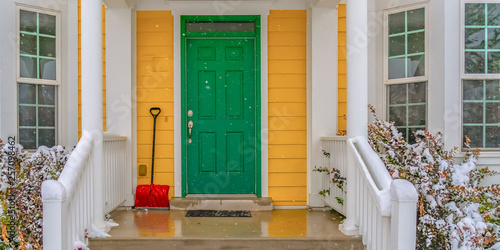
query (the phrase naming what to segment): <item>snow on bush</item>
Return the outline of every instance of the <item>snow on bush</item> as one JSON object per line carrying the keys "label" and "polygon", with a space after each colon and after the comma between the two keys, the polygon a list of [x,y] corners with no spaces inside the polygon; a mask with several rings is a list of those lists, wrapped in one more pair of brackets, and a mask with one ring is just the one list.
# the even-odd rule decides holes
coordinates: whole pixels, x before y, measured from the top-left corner
{"label": "snow on bush", "polygon": [[[0,223],[2,227],[2,236],[0,240],[0,249],[41,249],[42,243],[42,221],[43,215],[42,210],[41,187],[43,180],[57,180],[70,154],[61,146],[55,146],[51,148],[42,146],[28,158],[27,152],[23,151],[23,147],[18,144],[3,144],[0,139],[0,198],[1,204],[0,219]],[[9,165],[14,165],[14,169],[9,171]],[[9,164],[9,156],[11,161]]]}
{"label": "snow on bush", "polygon": [[407,144],[392,122],[381,120],[371,105],[370,107],[375,119],[368,127],[369,141],[372,147],[378,154],[386,166],[393,179],[403,178],[413,183],[419,195],[417,230],[417,249],[500,249],[499,237],[500,225],[500,185],[484,186],[479,185],[483,178],[497,174],[487,168],[476,168],[476,164],[479,154],[479,150],[470,150],[468,138],[464,148],[465,157],[462,162],[455,162],[454,158],[458,152],[457,147],[449,151],[444,149],[441,132],[434,135],[426,131],[419,131],[415,132],[416,144]]}

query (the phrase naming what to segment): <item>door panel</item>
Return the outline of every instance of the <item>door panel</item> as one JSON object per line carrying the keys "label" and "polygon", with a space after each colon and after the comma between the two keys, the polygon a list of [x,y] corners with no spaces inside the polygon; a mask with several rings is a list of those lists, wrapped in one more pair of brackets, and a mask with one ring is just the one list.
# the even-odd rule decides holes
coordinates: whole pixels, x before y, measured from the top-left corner
{"label": "door panel", "polygon": [[187,110],[191,110],[194,114],[186,120],[192,121],[193,125],[190,136],[188,131],[186,140],[191,139],[191,143],[187,143],[187,194],[256,194],[256,79],[255,56],[255,38],[188,38],[186,44]]}

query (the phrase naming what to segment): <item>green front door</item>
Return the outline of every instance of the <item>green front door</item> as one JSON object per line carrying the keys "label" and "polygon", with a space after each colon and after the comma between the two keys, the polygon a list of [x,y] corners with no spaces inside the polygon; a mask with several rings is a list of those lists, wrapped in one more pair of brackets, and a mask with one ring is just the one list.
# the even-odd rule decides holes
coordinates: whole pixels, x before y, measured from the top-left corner
{"label": "green front door", "polygon": [[198,38],[194,37],[185,39],[185,50],[186,112],[187,132],[186,130],[187,194],[256,194],[256,108],[256,42],[255,38],[220,37]]}

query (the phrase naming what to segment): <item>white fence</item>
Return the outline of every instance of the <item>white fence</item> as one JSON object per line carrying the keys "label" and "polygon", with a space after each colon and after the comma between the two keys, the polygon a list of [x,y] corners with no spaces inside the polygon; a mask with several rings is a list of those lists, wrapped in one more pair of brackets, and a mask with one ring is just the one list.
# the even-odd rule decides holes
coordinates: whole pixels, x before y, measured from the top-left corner
{"label": "white fence", "polygon": [[350,181],[354,182],[354,189],[348,191],[349,195],[348,199],[354,199],[348,202],[354,202],[355,212],[355,224],[358,228],[359,235],[362,235],[363,244],[367,245],[367,249],[385,250],[386,249],[397,250],[415,249],[416,234],[417,206],[418,195],[413,185],[409,182],[405,180],[392,180],[384,165],[378,156],[372,149],[364,137],[356,137],[347,141],[349,152],[352,161],[355,175],[353,179],[347,179],[348,183]]}
{"label": "white fence", "polygon": [[104,196],[104,204],[105,208],[103,212],[108,213],[112,211],[124,202],[126,198],[127,182],[126,184],[127,171],[126,142],[126,137],[114,135],[106,132],[103,135],[103,145],[104,179],[104,187],[105,191]]}
{"label": "white fence", "polygon": [[125,145],[126,139],[119,136],[108,134],[103,135],[103,146],[99,143],[99,134],[93,134],[84,130],[81,139],[69,158],[58,180],[52,180],[44,181],[42,185],[43,215],[43,248],[51,250],[68,250],[73,249],[75,241],[80,241],[88,245],[87,235],[99,227],[103,228],[108,225],[103,222],[104,214],[115,208],[125,200],[126,166],[127,166]]}
{"label": "white fence", "polygon": [[346,187],[345,183],[342,185],[343,189],[339,188],[337,184],[332,182],[333,175],[332,170],[336,169],[340,172],[340,176],[345,177],[347,176],[347,155],[346,136],[337,136],[333,137],[321,137],[323,154],[323,165],[331,174],[322,173],[322,190],[329,190],[322,199],[329,206],[345,216],[345,206],[343,205],[346,198]]}

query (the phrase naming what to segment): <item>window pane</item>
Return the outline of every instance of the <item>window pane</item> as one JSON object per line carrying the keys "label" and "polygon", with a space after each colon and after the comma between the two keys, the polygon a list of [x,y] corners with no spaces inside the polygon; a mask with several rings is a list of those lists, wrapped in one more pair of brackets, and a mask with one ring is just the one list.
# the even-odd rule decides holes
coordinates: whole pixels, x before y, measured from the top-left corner
{"label": "window pane", "polygon": [[420,9],[412,10],[408,11],[407,17],[408,25],[408,31],[418,30],[426,28],[425,27],[425,13],[424,8],[422,8]]}
{"label": "window pane", "polygon": [[481,103],[464,103],[463,106],[463,122],[466,123],[483,123],[483,104]]}
{"label": "window pane", "polygon": [[37,59],[34,57],[27,57],[21,56],[20,59],[20,75],[21,77],[32,78],[37,78]]}
{"label": "window pane", "polygon": [[408,106],[408,125],[410,126],[421,125],[425,125],[426,117],[426,106],[424,105],[417,105],[415,106]]}
{"label": "window pane", "polygon": [[423,127],[419,128],[411,128],[407,129],[409,130],[408,132],[409,136],[408,141],[411,145],[412,144],[416,142],[416,139],[414,133],[420,130],[425,130],[425,128]]}
{"label": "window pane", "polygon": [[36,85],[30,84],[19,84],[19,103],[22,104],[35,104],[36,102]]}
{"label": "window pane", "polygon": [[471,147],[476,148],[480,148],[484,147],[483,144],[483,127],[481,126],[467,126],[463,128],[463,133],[464,137],[463,140],[465,143],[465,136],[466,136],[471,140],[470,145]]}
{"label": "window pane", "polygon": [[21,128],[20,130],[19,128],[19,142],[24,148],[25,149],[36,149],[36,129],[25,129]]}
{"label": "window pane", "polygon": [[255,32],[255,22],[186,22],[186,32]]}
{"label": "window pane", "polygon": [[405,74],[406,70],[405,68],[406,66],[406,59],[404,58],[394,58],[388,60],[388,78],[390,79],[403,78],[407,75]]}
{"label": "window pane", "polygon": [[465,5],[465,24],[468,25],[485,25],[485,5],[483,4],[468,3],[466,4]]}
{"label": "window pane", "polygon": [[19,106],[19,126],[36,126],[36,107],[30,106]]}
{"label": "window pane", "polygon": [[500,73],[500,52],[488,52],[488,73]]}
{"label": "window pane", "polygon": [[483,100],[483,81],[481,80],[466,80],[464,81],[463,92],[463,99],[466,100]]}
{"label": "window pane", "polygon": [[38,145],[41,146],[43,145],[49,147],[53,147],[55,144],[55,130],[53,129],[39,129],[39,138]]}
{"label": "window pane", "polygon": [[408,34],[408,52],[406,53],[410,54],[422,52],[426,51],[425,50],[425,32],[420,32],[416,33]]}
{"label": "window pane", "polygon": [[425,103],[426,101],[426,86],[425,82],[423,83],[414,83],[408,84],[408,99],[409,97],[408,103]]}
{"label": "window pane", "polygon": [[405,36],[403,35],[399,35],[401,36],[390,37],[389,40],[389,56],[395,56],[404,55],[405,53]]}
{"label": "window pane", "polygon": [[500,28],[488,28],[488,48],[491,49],[500,49]]}
{"label": "window pane", "polygon": [[466,52],[465,55],[465,73],[485,73],[485,52]]}
{"label": "window pane", "polygon": [[52,15],[43,14],[39,14],[39,33],[49,35],[56,35],[56,17]]}
{"label": "window pane", "polygon": [[48,59],[40,59],[40,69],[41,79],[56,80],[56,60]]}
{"label": "window pane", "polygon": [[39,104],[52,105],[56,104],[55,103],[55,86],[45,85],[38,85],[38,100]]}
{"label": "window pane", "polygon": [[406,141],[408,133],[407,130],[409,129],[405,128],[398,128],[398,130],[402,135],[402,136]]}
{"label": "window pane", "polygon": [[389,28],[389,34],[393,34],[406,32],[405,31],[405,12],[401,12],[401,13],[392,14],[388,16]]}
{"label": "window pane", "polygon": [[56,47],[55,38],[41,37],[39,37],[40,54],[41,56],[54,57],[56,56]]}
{"label": "window pane", "polygon": [[500,148],[500,128],[497,126],[487,126],[485,129],[486,148]]}
{"label": "window pane", "polygon": [[20,30],[23,31],[32,32],[36,32],[37,14],[38,13],[22,10],[20,12]]}
{"label": "window pane", "polygon": [[486,103],[486,123],[500,123],[500,103]]}
{"label": "window pane", "polygon": [[466,28],[465,31],[465,49],[485,49],[485,29],[481,28]]}
{"label": "window pane", "polygon": [[38,126],[48,127],[52,127],[55,126],[55,108],[51,107],[39,107],[38,110],[38,115],[39,119]]}
{"label": "window pane", "polygon": [[389,119],[390,121],[394,121],[396,127],[397,126],[406,126],[406,106],[400,106],[396,107],[390,107],[389,115]]}
{"label": "window pane", "polygon": [[37,36],[34,35],[20,34],[20,53],[24,54],[37,55]]}
{"label": "window pane", "polygon": [[405,104],[406,102],[406,85],[404,84],[399,84],[395,85],[390,85],[389,88],[389,104]]}
{"label": "window pane", "polygon": [[488,7],[488,25],[493,26],[500,26],[500,4],[496,3],[498,4],[489,3],[487,7]]}
{"label": "window pane", "polygon": [[425,76],[425,59],[424,55],[417,55],[419,56],[414,56],[408,57],[407,63],[408,67],[407,72],[408,73],[407,77]]}
{"label": "window pane", "polygon": [[19,83],[19,103],[18,107],[19,127],[19,137],[23,137],[30,149],[34,149],[41,145],[51,146],[55,144],[55,132],[57,110],[56,107],[56,86]]}

